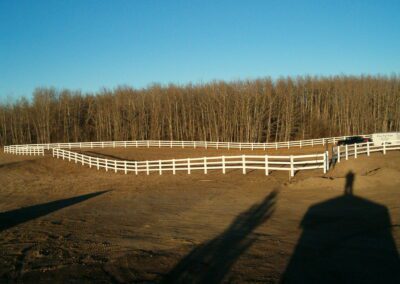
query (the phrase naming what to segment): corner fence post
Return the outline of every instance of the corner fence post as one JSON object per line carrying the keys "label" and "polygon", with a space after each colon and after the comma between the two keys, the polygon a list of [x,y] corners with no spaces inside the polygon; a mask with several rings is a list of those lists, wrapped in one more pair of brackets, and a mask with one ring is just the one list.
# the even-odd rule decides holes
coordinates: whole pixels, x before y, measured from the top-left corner
{"label": "corner fence post", "polygon": [[245,155],[242,155],[242,173],[245,174],[246,174],[246,164]]}

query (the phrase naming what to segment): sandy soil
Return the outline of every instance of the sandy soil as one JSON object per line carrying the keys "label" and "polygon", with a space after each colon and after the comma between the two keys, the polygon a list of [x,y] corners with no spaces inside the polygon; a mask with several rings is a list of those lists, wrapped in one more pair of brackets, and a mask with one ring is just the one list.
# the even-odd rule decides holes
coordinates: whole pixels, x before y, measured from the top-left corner
{"label": "sandy soil", "polygon": [[[325,176],[319,171],[300,172],[289,182],[286,172],[276,172],[266,178],[261,171],[253,171],[244,176],[238,170],[225,175],[218,172],[169,175],[125,175],[91,169],[48,157],[26,157],[0,153],[0,282],[49,282],[126,283],[133,282],[216,283],[220,282],[241,283],[300,283],[344,282],[351,283],[400,283],[400,264],[398,250],[400,246],[400,152],[394,152],[386,155],[378,154],[342,162]],[[173,157],[204,156],[188,150],[131,149],[126,150],[104,149],[99,154],[132,159],[155,159]],[[212,154],[221,155],[215,150],[202,150]]]}

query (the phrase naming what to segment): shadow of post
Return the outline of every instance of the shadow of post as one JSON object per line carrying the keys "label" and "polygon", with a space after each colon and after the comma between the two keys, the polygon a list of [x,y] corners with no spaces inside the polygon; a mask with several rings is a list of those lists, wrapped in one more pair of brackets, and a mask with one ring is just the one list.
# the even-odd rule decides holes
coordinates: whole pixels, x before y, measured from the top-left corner
{"label": "shadow of post", "polygon": [[357,196],[353,195],[353,186],[355,178],[355,174],[349,170],[346,179],[343,195],[311,206],[306,213],[300,225],[304,230],[296,246],[295,250],[281,279],[281,283],[400,283],[400,258],[392,234],[392,226],[388,210],[385,206]]}
{"label": "shadow of post", "polygon": [[61,209],[84,201],[89,199],[100,195],[110,191],[111,190],[104,190],[106,191],[101,191],[60,200],[50,202],[17,209],[5,212],[0,213],[0,232],[7,229],[11,228],[19,224],[41,217],[49,214],[53,212]]}
{"label": "shadow of post", "polygon": [[246,211],[240,214],[225,231],[213,239],[195,248],[176,265],[162,281],[164,283],[218,283],[222,281],[226,274],[230,271],[231,267],[241,255],[256,241],[256,237],[252,236],[252,232],[271,217],[275,209],[275,205],[279,191],[275,190],[268,195],[261,203],[254,205]]}

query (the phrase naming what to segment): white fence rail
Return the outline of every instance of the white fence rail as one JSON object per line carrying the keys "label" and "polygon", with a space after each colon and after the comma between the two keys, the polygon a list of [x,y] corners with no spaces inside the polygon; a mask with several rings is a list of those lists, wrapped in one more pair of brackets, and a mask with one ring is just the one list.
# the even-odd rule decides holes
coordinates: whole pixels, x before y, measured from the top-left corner
{"label": "white fence rail", "polygon": [[[338,141],[351,136],[341,136],[339,137],[335,137],[314,139],[293,141],[268,143],[230,142],[191,141],[176,141],[154,140],[126,141],[115,141],[93,142],[56,143],[42,144],[36,144],[14,145],[4,147],[4,152],[9,153],[15,153],[16,149],[22,147],[42,147],[48,150],[53,148],[74,149],[88,148],[127,147],[156,147],[160,148],[165,147],[173,148],[177,147],[184,148],[197,148],[234,149],[242,150],[243,149],[260,150],[285,148],[296,147],[316,146],[319,145],[334,144]],[[371,137],[371,135],[358,135],[367,138]]]}
{"label": "white fence rail", "polygon": [[148,161],[133,161],[113,160],[90,156],[53,147],[52,151],[53,157],[59,158],[98,169],[102,168],[108,171],[139,174],[143,172],[148,175],[153,172],[155,172],[161,175],[166,172],[171,172],[175,175],[177,171],[185,171],[188,175],[193,171],[202,171],[205,175],[210,170],[221,170],[224,175],[228,169],[240,169],[244,175],[249,170],[263,170],[265,175],[269,175],[270,171],[288,171],[292,178],[296,171],[303,170],[318,169],[322,169],[325,174],[329,167],[328,151],[322,154],[304,155],[279,156],[263,155],[251,155],[229,156],[177,159]]}
{"label": "white fence rail", "polygon": [[356,144],[339,146],[333,148],[333,155],[332,155],[334,162],[339,162],[343,159],[348,160],[349,156],[354,156],[355,159],[360,155],[365,155],[370,156],[371,153],[377,152],[381,152],[385,155],[387,151],[396,150],[400,150],[400,140],[396,141],[386,142],[379,146],[375,146],[373,142],[360,143]]}

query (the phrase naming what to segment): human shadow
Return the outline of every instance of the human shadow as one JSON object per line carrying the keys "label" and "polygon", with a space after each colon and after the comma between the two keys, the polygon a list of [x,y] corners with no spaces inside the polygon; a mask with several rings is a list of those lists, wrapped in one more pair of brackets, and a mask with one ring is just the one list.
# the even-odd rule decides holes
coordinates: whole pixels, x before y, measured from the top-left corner
{"label": "human shadow", "polygon": [[281,283],[400,283],[400,260],[392,234],[392,225],[388,210],[385,206],[357,196],[353,195],[353,186],[356,175],[350,171],[346,176],[344,195],[314,205],[309,208],[300,224],[303,232],[297,244],[293,254],[281,279]]}
{"label": "human shadow", "polygon": [[0,213],[0,233],[4,230],[11,228],[25,222],[47,215],[53,212],[61,209],[84,201],[89,199],[100,195],[110,191],[111,190],[104,190],[106,191],[101,191],[60,200],[50,202],[17,209],[5,212]]}
{"label": "human shadow", "polygon": [[238,258],[258,239],[253,233],[254,230],[268,220],[274,212],[278,194],[278,190],[274,190],[260,203],[253,206],[239,215],[224,232],[213,239],[196,247],[175,266],[162,281],[162,283],[220,283],[224,278]]}

